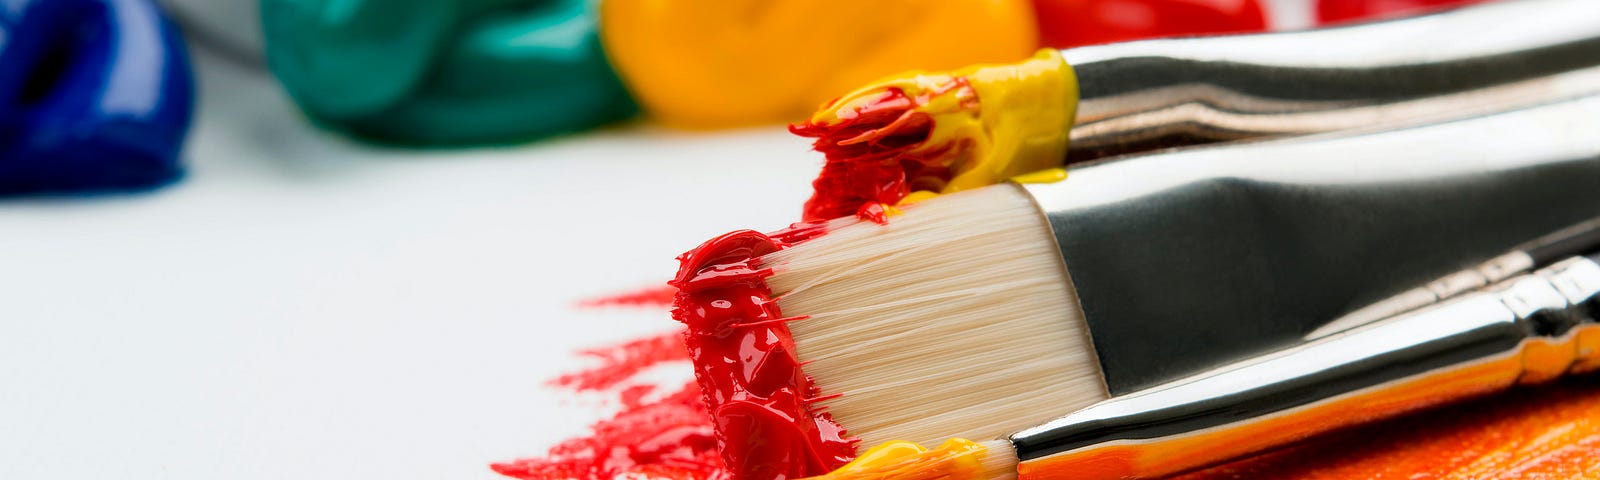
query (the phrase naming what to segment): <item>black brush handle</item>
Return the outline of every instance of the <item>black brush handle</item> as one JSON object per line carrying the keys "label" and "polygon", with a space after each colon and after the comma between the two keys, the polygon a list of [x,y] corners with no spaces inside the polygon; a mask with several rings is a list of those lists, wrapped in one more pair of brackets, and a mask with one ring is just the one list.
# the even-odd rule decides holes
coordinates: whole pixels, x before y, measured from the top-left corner
{"label": "black brush handle", "polygon": [[1023,469],[1071,472],[1074,478],[1154,478],[1212,465],[1295,442],[1320,433],[1508,388],[1517,384],[1540,384],[1570,374],[1591,372],[1600,367],[1600,350],[1584,347],[1600,340],[1600,324],[1594,323],[1596,300],[1600,300],[1600,265],[1585,257],[1572,257],[1547,267],[1454,299],[1291,348],[1106,401],[1011,436]]}
{"label": "black brush handle", "polygon": [[1110,392],[1120,394],[1172,380],[1224,364],[1304,342],[1308,335],[1349,313],[1433,279],[1486,261],[1544,234],[1600,215],[1600,95],[1483,117],[1399,130],[1304,137],[1219,148],[1199,148],[1112,161],[1073,170],[1063,183],[1027,186],[1047,216],[1078,294]]}
{"label": "black brush handle", "polygon": [[1600,66],[1600,2],[1589,0],[1525,0],[1499,2],[1420,17],[1307,31],[1144,41],[1063,50],[1063,54],[1077,74],[1080,100],[1069,152],[1069,163],[1164,147],[1287,134],[1313,133],[1381,123],[1415,121],[1445,115],[1489,111],[1600,90],[1600,78],[1595,72],[1561,81],[1540,78]]}

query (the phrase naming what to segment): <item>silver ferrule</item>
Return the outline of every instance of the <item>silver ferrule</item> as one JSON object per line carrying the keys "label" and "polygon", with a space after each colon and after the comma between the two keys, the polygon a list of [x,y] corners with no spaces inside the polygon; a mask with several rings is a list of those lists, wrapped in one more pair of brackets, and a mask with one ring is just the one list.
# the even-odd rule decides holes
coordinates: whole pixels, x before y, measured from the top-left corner
{"label": "silver ferrule", "polygon": [[1571,372],[1591,371],[1600,357],[1600,325],[1593,323],[1594,303],[1600,292],[1600,264],[1581,256],[1430,307],[1349,330],[1251,360],[1207,371],[1171,383],[1108,400],[1012,436],[1024,473],[1045,470],[1076,473],[1075,478],[1141,478],[1162,476],[1216,464],[1300,440],[1319,433],[1522,384],[1545,382]]}
{"label": "silver ferrule", "polygon": [[1315,30],[1246,35],[1154,40],[1067,49],[1062,54],[1076,72],[1080,97],[1068,163],[1180,145],[1328,131],[1377,125],[1400,125],[1496,111],[1600,91],[1600,9],[1600,2],[1589,0],[1524,0],[1499,2],[1421,17]]}
{"label": "silver ferrule", "polygon": [[[1485,264],[1529,240],[1600,215],[1600,95],[1481,117],[1395,130],[1318,135],[1212,148],[1195,148],[1110,161],[1073,169],[1063,182],[1025,186],[1044,212],[1072,281],[1110,393],[1126,394],[1307,341],[1336,320],[1451,273]],[[1483,272],[1483,277],[1431,300],[1504,277],[1504,273]]]}

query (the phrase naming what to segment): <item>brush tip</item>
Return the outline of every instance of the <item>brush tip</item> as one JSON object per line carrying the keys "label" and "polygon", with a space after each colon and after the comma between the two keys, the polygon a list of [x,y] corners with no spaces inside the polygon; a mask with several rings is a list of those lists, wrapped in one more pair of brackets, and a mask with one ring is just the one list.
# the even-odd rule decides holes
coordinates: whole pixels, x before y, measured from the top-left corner
{"label": "brush tip", "polygon": [[828,102],[806,121],[789,126],[796,135],[815,138],[814,148],[828,158],[822,172],[814,182],[815,193],[804,211],[807,220],[822,220],[858,214],[872,205],[893,206],[916,192],[948,193],[1001,182],[1011,177],[1061,165],[1064,158],[1067,138],[1075,113],[1076,89],[1074,73],[1056,50],[1044,50],[1026,61],[1008,64],[972,66],[948,72],[909,72],[876,81]]}

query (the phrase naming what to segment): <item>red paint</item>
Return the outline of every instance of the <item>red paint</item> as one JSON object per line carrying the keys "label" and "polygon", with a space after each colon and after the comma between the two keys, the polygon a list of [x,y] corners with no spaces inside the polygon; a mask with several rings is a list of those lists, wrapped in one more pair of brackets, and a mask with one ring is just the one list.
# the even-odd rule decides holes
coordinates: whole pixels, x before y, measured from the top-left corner
{"label": "red paint", "polygon": [[679,288],[672,316],[686,325],[685,340],[705,402],[709,406],[723,460],[735,480],[775,480],[794,479],[826,473],[848,462],[855,454],[856,442],[827,414],[809,408],[820,397],[817,389],[800,368],[787,322],[799,318],[783,318],[764,280],[773,272],[755,266],[759,257],[824,233],[821,224],[799,224],[770,236],[746,229],[719,236],[680,256],[681,268],[671,284]]}
{"label": "red paint", "polygon": [[562,376],[552,381],[552,385],[568,388],[577,391],[604,391],[629,380],[636,374],[646,369],[666,362],[687,360],[687,355],[681,340],[681,334],[674,333],[645,338],[614,346],[578,351],[580,355],[599,359],[602,363],[594,368]]}
{"label": "red paint", "polygon": [[680,333],[672,333],[605,348],[588,350],[581,353],[602,359],[598,367],[560,377],[553,384],[577,391],[599,391],[613,393],[621,406],[621,411],[611,418],[592,425],[588,435],[567,440],[550,449],[543,458],[525,459],[490,465],[494,471],[510,477],[532,480],[610,480],[619,479],[716,480],[728,477],[716,448],[715,435],[698,387],[692,382],[655,401],[645,401],[656,388],[651,385],[627,385],[640,370],[660,364],[688,360]]}
{"label": "red paint", "polygon": [[676,288],[669,286],[656,286],[622,293],[587,299],[578,302],[577,306],[583,308],[622,307],[663,307],[671,305],[676,293]]}
{"label": "red paint", "polygon": [[807,122],[790,125],[790,132],[801,136],[815,138],[812,148],[824,154],[826,160],[821,172],[813,182],[814,194],[805,204],[802,220],[819,221],[854,215],[866,220],[884,223],[883,206],[896,204],[913,190],[941,190],[952,174],[947,163],[961,156],[950,150],[965,148],[965,144],[925,146],[934,125],[933,117],[919,109],[934,97],[955,91],[976,109],[977,95],[965,78],[957,77],[952,82],[916,97],[909,96],[901,89],[889,88],[878,98],[861,107],[838,113],[839,121],[830,123]]}
{"label": "red paint", "polygon": [[1484,2],[1485,0],[1319,0],[1317,4],[1317,18],[1320,23],[1337,23],[1399,17],[1426,13],[1432,11]]}
{"label": "red paint", "polygon": [[1047,47],[1062,48],[1168,36],[1257,32],[1267,30],[1266,14],[1259,0],[1033,0],[1042,43]]}

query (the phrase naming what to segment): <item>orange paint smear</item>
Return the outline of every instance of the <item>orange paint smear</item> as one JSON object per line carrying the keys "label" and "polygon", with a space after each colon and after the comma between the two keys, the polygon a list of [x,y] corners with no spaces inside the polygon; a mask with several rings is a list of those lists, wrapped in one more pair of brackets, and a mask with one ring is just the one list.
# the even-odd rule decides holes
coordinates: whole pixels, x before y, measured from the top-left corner
{"label": "orange paint smear", "polygon": [[1507,393],[1322,437],[1288,449],[1177,477],[1182,480],[1218,480],[1244,478],[1325,479],[1395,478],[1600,478],[1600,386],[1591,378],[1578,378],[1549,386],[1517,389]]}

